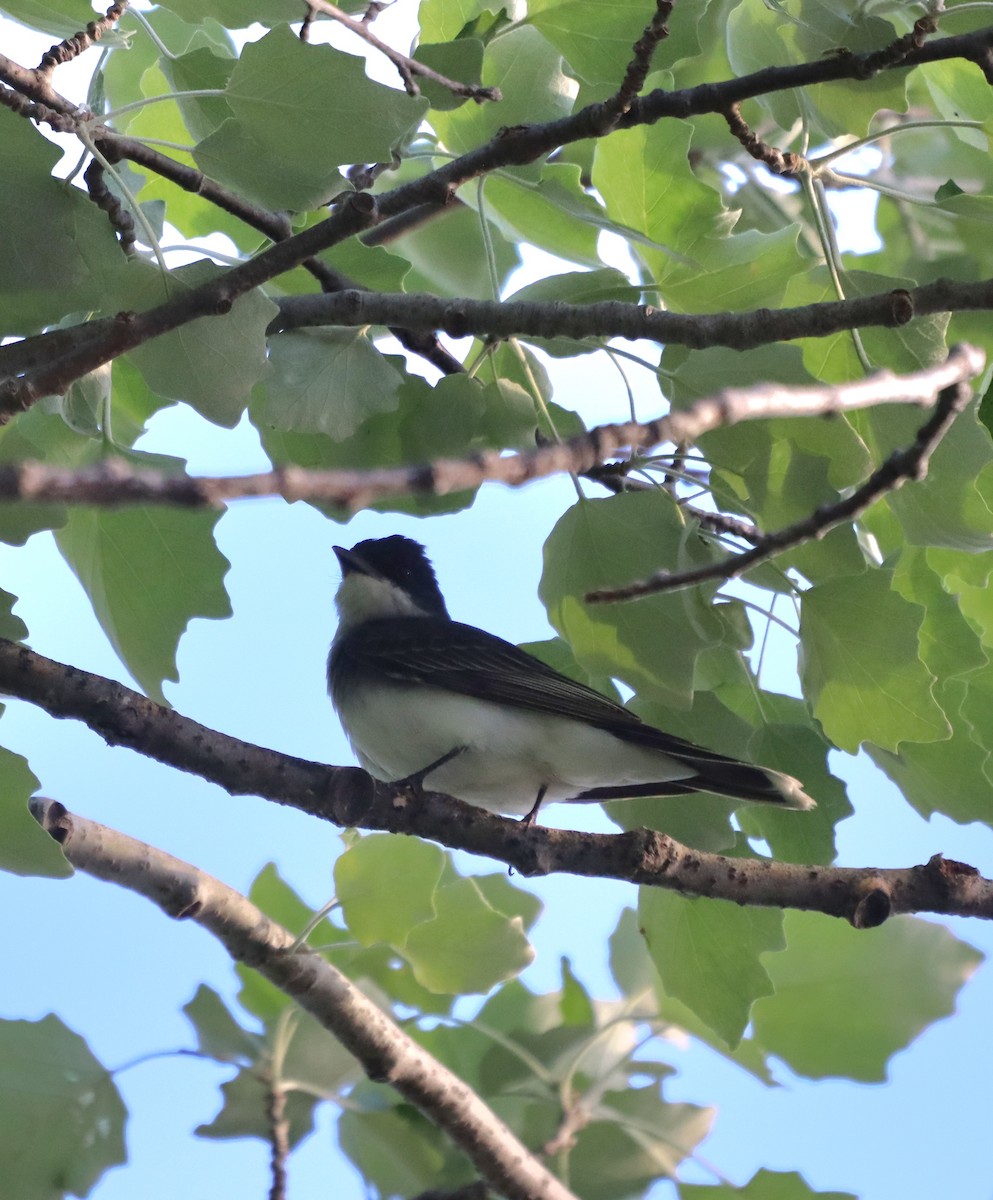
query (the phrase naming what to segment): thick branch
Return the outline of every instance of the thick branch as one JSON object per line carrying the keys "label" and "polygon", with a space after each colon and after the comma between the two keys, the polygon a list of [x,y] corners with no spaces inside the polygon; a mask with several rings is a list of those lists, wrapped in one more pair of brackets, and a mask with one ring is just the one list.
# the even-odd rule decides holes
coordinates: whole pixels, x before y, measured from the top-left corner
{"label": "thick branch", "polygon": [[660,571],[646,579],[621,587],[597,590],[586,595],[585,600],[590,603],[620,601],[679,589],[709,580],[728,580],[739,576],[788,549],[821,537],[841,523],[854,521],[882,496],[902,486],[908,480],[923,480],[926,476],[931,456],[955,420],[972,398],[972,391],[964,382],[941,391],[933,416],[920,429],[912,446],[896,452],[848,497],[836,503],[822,506],[806,518],[780,530],[760,537],[749,551],[730,555],[695,569],[677,573]]}
{"label": "thick branch", "polygon": [[155,902],[168,916],[195,921],[219,940],[235,960],[251,966],[307,1010],[357,1058],[371,1079],[388,1083],[446,1133],[501,1195],[519,1200],[575,1200],[571,1193],[537,1161],[471,1088],[405,1033],[343,974],[317,954],[305,948],[290,951],[295,935],[271,920],[243,895],[189,864],[115,830],[70,813],[58,802],[37,799],[31,806],[37,819],[62,846],[71,864],[96,877],[123,886]]}
{"label": "thick branch", "polygon": [[621,452],[646,450],[660,443],[691,444],[708,431],[747,420],[804,416],[825,416],[881,404],[904,403],[930,406],[939,392],[975,377],[984,369],[985,357],[979,349],[963,345],[951,348],[945,362],[902,377],[884,371],[860,381],[833,386],[788,387],[771,384],[725,391],[700,399],[688,408],[645,423],[630,422],[603,426],[560,443],[552,443],[511,455],[489,450],[461,460],[440,460],[423,466],[361,470],[311,470],[288,468],[238,477],[192,477],[140,469],[112,459],[95,468],[76,470],[29,462],[0,466],[0,499],[109,505],[144,503],[215,507],[236,498],[279,495],[288,500],[320,501],[357,510],[383,498],[400,495],[446,495],[496,481],[515,487],[560,472],[584,473]]}
{"label": "thick branch", "polygon": [[407,791],[376,783],[359,768],[326,767],[244,742],[209,729],[113,681],[50,660],[17,643],[0,638],[0,691],[41,707],[54,717],[80,719],[106,740],[214,782],[232,794],[262,796],[337,824],[417,835],[449,847],[501,860],[526,877],[557,872],[616,879],[744,904],[805,909],[844,918],[860,928],[880,924],[892,913],[928,912],[993,919],[993,881],[982,878],[974,868],[935,856],[926,865],[901,869],[822,867],[725,856],[691,849],[660,833],[645,829],[617,834],[590,834],[522,825],[449,797],[427,793],[415,803]]}
{"label": "thick branch", "polygon": [[429,295],[346,291],[331,295],[288,296],[277,299],[280,310],[269,332],[324,325],[388,325],[402,322],[410,327],[438,329],[456,338],[471,335],[495,337],[641,339],[699,349],[721,346],[743,351],[774,342],[830,335],[855,328],[874,326],[897,327],[933,313],[993,309],[993,280],[970,282],[941,280],[919,287],[788,308],[687,314],[662,311],[651,306],[618,301],[573,305],[562,302],[477,301],[465,298],[447,299]]}

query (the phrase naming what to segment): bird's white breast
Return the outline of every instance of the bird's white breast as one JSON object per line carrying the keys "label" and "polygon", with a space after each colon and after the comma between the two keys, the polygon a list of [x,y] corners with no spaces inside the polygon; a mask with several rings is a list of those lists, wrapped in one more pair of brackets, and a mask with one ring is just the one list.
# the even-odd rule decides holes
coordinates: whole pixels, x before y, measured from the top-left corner
{"label": "bird's white breast", "polygon": [[444,792],[494,811],[522,814],[531,810],[540,789],[545,786],[547,802],[568,799],[589,788],[685,778],[693,773],[687,766],[659,752],[628,744],[608,733],[570,719],[500,705],[427,687],[380,685],[353,689],[338,713],[360,763],[379,780],[394,781],[416,773],[461,745],[465,751],[424,779],[425,789]]}

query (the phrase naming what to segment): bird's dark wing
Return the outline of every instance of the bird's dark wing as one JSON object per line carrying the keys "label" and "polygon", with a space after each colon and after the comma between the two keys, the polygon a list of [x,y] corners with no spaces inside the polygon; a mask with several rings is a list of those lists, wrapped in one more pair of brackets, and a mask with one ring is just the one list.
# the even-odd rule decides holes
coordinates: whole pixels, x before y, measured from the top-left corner
{"label": "bird's dark wing", "polygon": [[377,674],[382,680],[441,689],[514,707],[580,720],[631,742],[676,755],[730,763],[735,761],[644,723],[637,715],[589,687],[567,677],[507,641],[478,628],[442,618],[416,616],[367,621],[345,636],[332,652],[335,674],[346,677],[357,667],[367,677]]}
{"label": "bird's dark wing", "polygon": [[623,707],[594,690],[563,675],[512,644],[475,627],[437,617],[387,618],[365,622],[346,635],[332,650],[330,673],[347,678],[354,672],[392,682],[441,689],[510,706],[577,719],[595,726],[642,726],[640,719]]}

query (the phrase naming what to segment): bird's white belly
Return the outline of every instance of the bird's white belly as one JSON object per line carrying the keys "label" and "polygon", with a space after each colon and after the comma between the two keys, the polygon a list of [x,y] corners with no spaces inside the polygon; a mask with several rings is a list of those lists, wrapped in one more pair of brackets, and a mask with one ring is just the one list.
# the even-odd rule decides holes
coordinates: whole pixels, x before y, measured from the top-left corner
{"label": "bird's white belly", "polygon": [[384,687],[351,695],[338,714],[360,763],[376,778],[392,782],[419,772],[457,747],[465,747],[460,754],[425,777],[424,788],[444,792],[493,811],[522,814],[530,810],[543,786],[546,802],[568,799],[589,788],[680,779],[693,774],[690,768],[664,754],[631,745],[606,732],[575,721],[426,688]]}

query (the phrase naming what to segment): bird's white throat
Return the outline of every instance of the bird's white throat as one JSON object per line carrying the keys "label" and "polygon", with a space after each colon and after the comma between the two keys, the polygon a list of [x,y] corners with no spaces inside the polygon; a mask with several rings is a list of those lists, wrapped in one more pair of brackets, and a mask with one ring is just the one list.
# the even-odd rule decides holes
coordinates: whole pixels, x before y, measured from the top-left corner
{"label": "bird's white throat", "polygon": [[339,640],[344,633],[365,621],[392,617],[425,616],[425,612],[407,591],[387,580],[356,572],[347,573],[338,588],[335,598],[339,621],[335,641]]}

